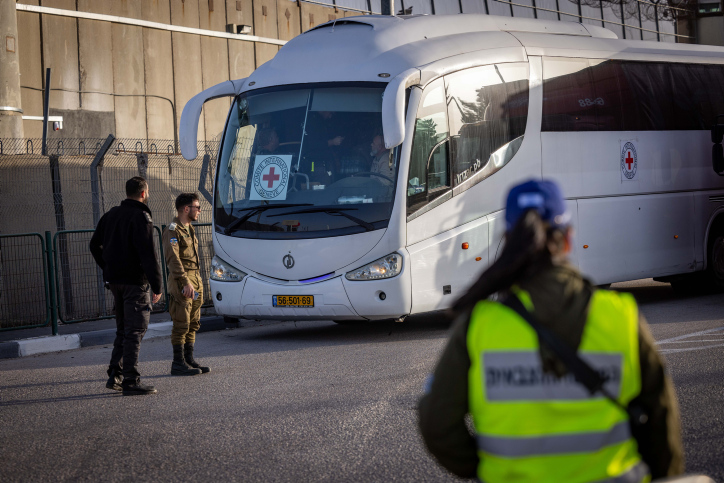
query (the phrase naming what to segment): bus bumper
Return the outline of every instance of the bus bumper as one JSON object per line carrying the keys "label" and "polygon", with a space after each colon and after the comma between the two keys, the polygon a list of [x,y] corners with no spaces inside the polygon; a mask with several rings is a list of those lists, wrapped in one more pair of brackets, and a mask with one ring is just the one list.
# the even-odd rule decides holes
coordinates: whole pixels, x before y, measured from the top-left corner
{"label": "bus bumper", "polygon": [[[410,288],[406,277],[399,276],[391,279],[359,282],[351,282],[340,276],[320,282],[306,285],[278,284],[256,278],[248,275],[242,282],[221,282],[210,280],[210,290],[215,309],[218,315],[258,320],[357,320],[397,318],[408,314],[410,309]],[[274,295],[299,296],[314,296],[314,308],[273,307],[272,301]]]}

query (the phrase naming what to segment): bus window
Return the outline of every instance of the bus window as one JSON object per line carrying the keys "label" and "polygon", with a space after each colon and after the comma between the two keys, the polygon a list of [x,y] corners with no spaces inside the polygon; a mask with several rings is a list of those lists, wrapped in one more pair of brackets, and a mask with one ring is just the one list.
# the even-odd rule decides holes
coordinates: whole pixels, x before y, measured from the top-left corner
{"label": "bus window", "polygon": [[710,128],[716,121],[716,116],[720,114],[724,114],[724,66],[714,65],[691,64],[687,66],[691,82],[694,84],[693,90],[694,92],[693,102],[697,108],[705,130]]}
{"label": "bus window", "polygon": [[590,131],[596,129],[596,113],[594,107],[598,101],[593,92],[588,59],[544,58],[543,63],[543,108],[542,131]]}
{"label": "bus window", "polygon": [[[481,180],[499,169],[510,160],[520,146],[520,142],[509,144],[514,140],[523,136],[527,119],[528,105],[528,63],[510,63],[472,68],[446,76],[447,100],[451,137],[451,148],[453,180],[456,186],[478,173]],[[499,151],[503,146],[508,146],[504,153],[493,154]],[[489,166],[491,159],[495,160],[494,165]]]}
{"label": "bus window", "polygon": [[430,84],[425,90],[421,99],[416,121],[410,163],[408,181],[408,213],[412,213],[434,198],[445,192],[450,186],[449,176],[448,149],[447,142],[449,135],[447,120],[443,79],[441,78]]}

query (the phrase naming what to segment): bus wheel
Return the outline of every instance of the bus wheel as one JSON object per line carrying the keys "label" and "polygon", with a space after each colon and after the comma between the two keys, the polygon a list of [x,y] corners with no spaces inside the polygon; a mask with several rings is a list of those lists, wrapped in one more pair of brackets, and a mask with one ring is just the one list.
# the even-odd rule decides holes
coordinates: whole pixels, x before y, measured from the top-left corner
{"label": "bus wheel", "polygon": [[724,230],[717,230],[719,231],[712,236],[712,242],[710,243],[708,257],[709,255],[707,270],[711,284],[711,288],[717,291],[724,291]]}
{"label": "bus wheel", "polygon": [[697,295],[724,292],[724,227],[720,222],[711,232],[707,249],[707,267],[705,271],[698,272],[674,276],[667,280],[677,294],[684,295]]}

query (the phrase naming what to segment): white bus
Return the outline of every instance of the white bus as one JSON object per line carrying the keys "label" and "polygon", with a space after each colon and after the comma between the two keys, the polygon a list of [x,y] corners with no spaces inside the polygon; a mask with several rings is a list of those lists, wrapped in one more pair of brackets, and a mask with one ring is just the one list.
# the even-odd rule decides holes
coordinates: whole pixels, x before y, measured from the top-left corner
{"label": "white bus", "polygon": [[218,314],[253,319],[336,320],[393,319],[448,308],[495,258],[500,250],[505,226],[503,213],[506,191],[514,184],[533,177],[558,180],[568,201],[576,233],[572,261],[597,284],[698,272],[724,283],[724,181],[712,170],[710,130],[717,114],[724,114],[724,48],[621,40],[604,28],[585,24],[477,15],[399,17],[369,16],[350,17],[323,24],[289,41],[274,58],[245,79],[222,83],[195,96],[185,107],[182,118],[181,151],[187,159],[195,159],[198,118],[205,100],[234,95],[218,157],[213,203],[215,257],[209,287]]}

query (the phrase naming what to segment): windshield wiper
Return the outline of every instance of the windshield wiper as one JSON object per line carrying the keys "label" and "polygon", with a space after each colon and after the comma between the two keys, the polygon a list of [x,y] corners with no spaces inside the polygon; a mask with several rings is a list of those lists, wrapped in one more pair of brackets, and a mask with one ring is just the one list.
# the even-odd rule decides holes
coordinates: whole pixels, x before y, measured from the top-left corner
{"label": "windshield wiper", "polygon": [[269,217],[276,217],[296,214],[315,213],[326,213],[331,215],[338,214],[348,219],[365,228],[366,231],[371,231],[375,230],[374,225],[361,219],[346,213],[348,211],[357,210],[357,208],[347,208],[324,206],[317,207],[287,212],[275,215],[269,215]]}
{"label": "windshield wiper", "polygon": [[249,211],[245,215],[235,220],[224,229],[224,234],[228,235],[236,228],[255,215],[272,208],[286,208],[302,206],[314,206],[310,203],[301,203],[299,204],[287,204],[265,205],[261,205],[253,207],[243,208],[238,209],[237,211]]}

